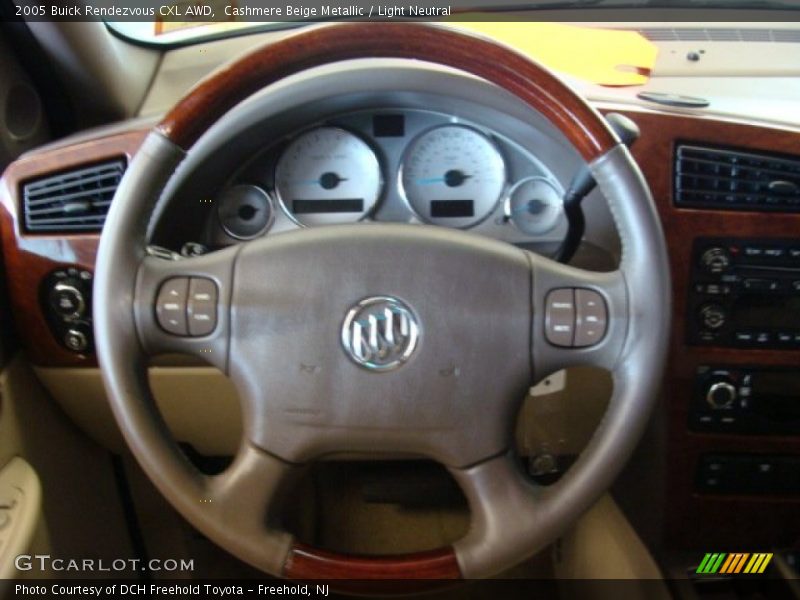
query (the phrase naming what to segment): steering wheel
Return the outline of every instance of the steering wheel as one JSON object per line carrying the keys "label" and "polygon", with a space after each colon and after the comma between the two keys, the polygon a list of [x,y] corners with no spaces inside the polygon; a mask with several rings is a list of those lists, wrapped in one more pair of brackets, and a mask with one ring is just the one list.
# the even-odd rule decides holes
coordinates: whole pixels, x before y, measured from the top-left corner
{"label": "steering wheel", "polygon": [[[104,226],[96,267],[94,297],[96,347],[108,395],[122,432],[143,469],[177,510],[200,531],[239,558],[272,575],[294,578],[482,578],[510,567],[550,543],[609,487],[643,432],[657,394],[667,346],[671,295],[664,241],[649,190],[629,152],[612,133],[601,116],[547,70],[518,53],[486,39],[429,24],[323,24],[256,50],[198,84],[150,133],[125,174]],[[169,180],[212,125],[252,94],[293,74],[334,62],[371,57],[418,59],[467,72],[505,89],[551,122],[589,165],[610,207],[623,244],[618,270],[601,274],[570,267],[507,244],[458,231],[419,225],[375,224],[312,228],[255,240],[199,257],[170,261],[147,255],[148,221]],[[423,457],[443,463],[464,491],[472,513],[469,533],[448,548],[397,556],[351,556],[331,553],[296,541],[270,518],[286,485],[312,460],[337,451]],[[522,476],[511,453],[514,419],[530,383],[558,369],[575,364],[597,365],[612,372],[614,387],[607,413],[579,459],[557,483],[543,488]],[[147,382],[147,357],[167,350],[197,355],[227,373],[240,392],[245,428],[242,444],[228,469],[218,475],[204,475],[186,460],[158,415]]]}

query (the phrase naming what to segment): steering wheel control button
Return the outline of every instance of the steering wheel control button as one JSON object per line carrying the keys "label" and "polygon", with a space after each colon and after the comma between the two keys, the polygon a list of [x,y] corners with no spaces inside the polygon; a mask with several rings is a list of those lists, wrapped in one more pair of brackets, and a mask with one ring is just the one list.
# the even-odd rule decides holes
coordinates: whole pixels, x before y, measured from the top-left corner
{"label": "steering wheel control button", "polygon": [[341,339],[345,352],[356,364],[372,371],[389,371],[397,368],[409,360],[417,346],[420,329],[417,319],[411,309],[397,298],[386,296],[364,298],[347,312],[342,326]]}
{"label": "steering wheel control button", "polygon": [[162,284],[156,300],[156,311],[158,323],[163,330],[174,335],[187,336],[189,331],[187,321],[187,299],[189,291],[189,277],[179,277],[167,280]]}
{"label": "steering wheel control button", "polygon": [[553,345],[563,347],[587,347],[595,345],[602,340],[606,333],[608,320],[608,312],[606,304],[602,296],[594,290],[584,289],[562,288],[550,291],[546,299],[545,318],[545,329],[546,339]]}
{"label": "steering wheel control button", "polygon": [[565,288],[550,291],[546,299],[545,320],[545,329],[546,339],[555,346],[572,347],[574,342],[575,326],[576,321],[575,294],[573,289]]}
{"label": "steering wheel control button", "polygon": [[216,327],[216,311],[218,294],[216,285],[212,280],[204,278],[191,278],[189,285],[188,305],[187,306],[189,334],[193,336],[202,336],[210,334]]}
{"label": "steering wheel control button", "polygon": [[587,289],[575,289],[576,320],[574,346],[579,347],[586,347],[594,345],[601,341],[606,333],[608,316],[605,301],[598,292]]}

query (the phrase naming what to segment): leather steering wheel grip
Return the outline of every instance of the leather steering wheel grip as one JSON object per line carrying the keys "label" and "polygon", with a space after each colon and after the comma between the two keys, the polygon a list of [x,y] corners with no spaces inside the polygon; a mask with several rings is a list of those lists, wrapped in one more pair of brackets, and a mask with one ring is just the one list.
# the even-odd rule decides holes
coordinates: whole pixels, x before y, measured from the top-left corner
{"label": "leather steering wheel grip", "polygon": [[[243,560],[274,575],[304,578],[356,578],[369,579],[486,577],[514,564],[550,542],[609,486],[640,438],[656,397],[666,353],[670,306],[670,291],[665,244],[649,190],[633,160],[599,114],[548,71],[514,51],[490,41],[437,26],[381,23],[324,25],[303,30],[257,50],[209,76],[180,101],[148,137],[128,169],[107,217],[98,253],[94,287],[95,334],[98,357],[114,414],[132,451],[150,478],[179,512],[197,528]],[[534,491],[516,470],[509,455],[498,456],[469,468],[450,468],[468,496],[474,522],[468,535],[450,548],[396,557],[352,557],[325,552],[293,541],[289,535],[266,525],[264,517],[280,482],[290,477],[294,467],[245,441],[230,470],[212,477],[199,473],[183,457],[157,413],[147,382],[145,357],[150,350],[136,301],[148,278],[146,251],[148,224],[159,197],[195,142],[218,120],[240,102],[269,85],[306,69],[341,61],[370,57],[419,59],[459,69],[497,84],[546,117],[589,164],[609,203],[624,246],[619,272],[606,277],[585,273],[531,255],[534,315],[541,313],[548,285],[567,282],[595,286],[612,298],[620,320],[613,349],[595,354],[534,344],[532,354],[535,376],[590,358],[613,371],[614,391],[605,420],[577,462],[555,486]],[[227,372],[228,344],[218,336],[211,362]],[[200,276],[208,274],[208,263],[194,259],[176,263]],[[223,273],[225,265],[219,260],[212,273]],[[521,527],[516,515],[524,515],[527,527]],[[228,324],[222,315],[221,329],[228,333]],[[235,262],[238,250],[225,251]],[[216,279],[225,282],[230,272]]]}

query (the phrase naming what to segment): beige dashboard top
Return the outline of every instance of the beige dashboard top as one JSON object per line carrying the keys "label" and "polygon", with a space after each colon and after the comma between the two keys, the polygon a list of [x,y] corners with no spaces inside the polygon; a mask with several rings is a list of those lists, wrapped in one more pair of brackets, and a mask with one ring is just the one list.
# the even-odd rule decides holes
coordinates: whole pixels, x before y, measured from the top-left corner
{"label": "beige dashboard top", "polygon": [[[659,53],[651,78],[645,86],[610,88],[570,79],[572,85],[591,101],[624,105],[734,119],[752,120],[774,125],[800,127],[800,64],[796,59],[800,50],[800,33],[796,42],[754,41],[656,41]],[[292,29],[283,31],[252,34],[171,49],[165,53],[138,114],[143,117],[155,117],[164,113],[200,79],[223,64],[263,43],[274,41],[291,34]],[[665,38],[676,37],[675,30],[723,30],[733,38],[740,29],[785,30],[799,27],[794,23],[584,23],[591,26],[618,27],[663,32]],[[711,103],[706,109],[673,109],[638,99],[637,94],[643,91],[661,92],[703,97]],[[688,60],[689,53],[696,53],[700,60]]]}

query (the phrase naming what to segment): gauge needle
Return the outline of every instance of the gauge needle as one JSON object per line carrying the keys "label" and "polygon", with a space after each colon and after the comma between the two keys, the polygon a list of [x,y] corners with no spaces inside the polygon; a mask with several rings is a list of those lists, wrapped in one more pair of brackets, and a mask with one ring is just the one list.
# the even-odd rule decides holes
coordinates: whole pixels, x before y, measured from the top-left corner
{"label": "gauge needle", "polygon": [[534,199],[527,202],[522,205],[512,209],[511,214],[514,215],[522,213],[528,213],[532,215],[538,214],[547,208],[547,205],[536,199]]}
{"label": "gauge needle", "polygon": [[433,178],[428,178],[416,179],[416,183],[420,185],[425,185],[437,183],[444,183],[445,179],[444,177],[431,177]]}
{"label": "gauge needle", "polygon": [[337,187],[339,183],[347,181],[348,179],[339,176],[337,173],[327,172],[315,179],[305,179],[292,181],[293,184],[310,185],[319,185],[325,189],[331,189]]}
{"label": "gauge needle", "polygon": [[437,183],[443,183],[450,187],[457,187],[463,184],[468,179],[473,176],[466,174],[459,170],[448,170],[443,177],[437,177],[417,179],[416,183],[420,185],[425,185]]}

